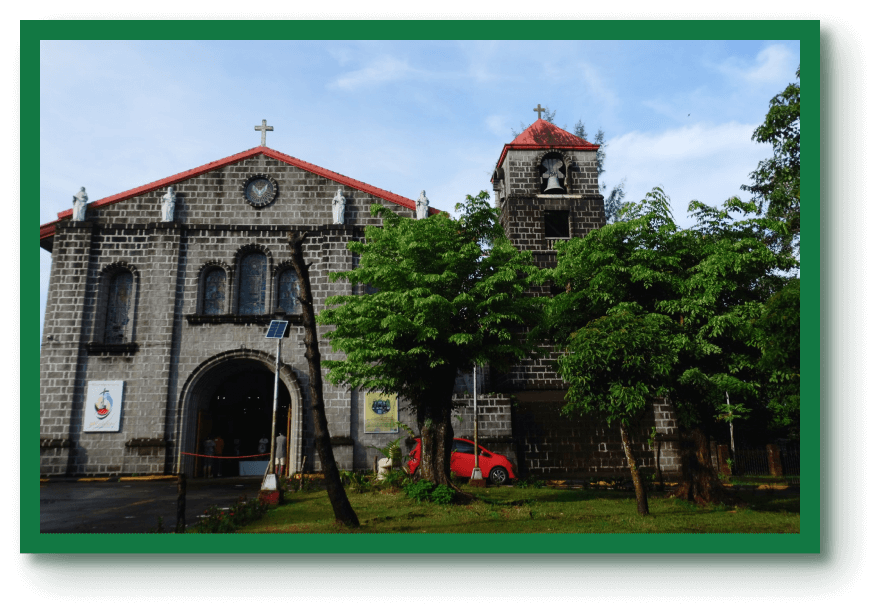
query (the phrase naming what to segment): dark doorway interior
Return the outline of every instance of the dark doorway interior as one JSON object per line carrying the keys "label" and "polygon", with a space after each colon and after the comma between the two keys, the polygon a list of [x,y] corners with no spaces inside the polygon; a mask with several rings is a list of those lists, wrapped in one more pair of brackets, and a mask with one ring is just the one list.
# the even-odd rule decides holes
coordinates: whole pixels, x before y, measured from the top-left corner
{"label": "dark doorway interior", "polygon": [[[271,433],[274,380],[274,373],[264,368],[256,367],[239,371],[226,377],[219,383],[200,413],[198,433],[198,450],[203,453],[204,441],[209,437],[215,438],[219,435],[225,442],[223,456],[231,457],[255,455],[259,453],[259,442],[264,437],[271,442]],[[276,418],[276,431],[289,432],[290,395],[283,383],[279,382],[278,412]],[[238,461],[231,459],[222,461],[221,474],[231,476],[238,475]],[[268,460],[268,455],[258,458],[245,460]]]}

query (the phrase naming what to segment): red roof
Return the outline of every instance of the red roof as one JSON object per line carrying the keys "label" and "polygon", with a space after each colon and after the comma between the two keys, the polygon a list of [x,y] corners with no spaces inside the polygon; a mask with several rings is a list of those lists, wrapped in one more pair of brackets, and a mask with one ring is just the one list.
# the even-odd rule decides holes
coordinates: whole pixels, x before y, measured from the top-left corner
{"label": "red roof", "polygon": [[539,119],[515,138],[512,142],[505,145],[496,166],[497,169],[503,162],[508,150],[529,150],[548,149],[596,151],[600,147],[574,135],[543,119]]}
{"label": "red roof", "polygon": [[[198,167],[121,193],[88,203],[88,209],[105,206],[147,193],[195,177],[224,166],[262,154],[268,157],[312,173],[409,209],[416,210],[415,201],[359,181],[287,155],[263,146],[260,146]],[[54,236],[56,222],[50,222],[40,226],[40,240]],[[58,213],[58,219],[72,218],[72,208]],[[433,215],[441,212],[430,206],[429,210]]]}

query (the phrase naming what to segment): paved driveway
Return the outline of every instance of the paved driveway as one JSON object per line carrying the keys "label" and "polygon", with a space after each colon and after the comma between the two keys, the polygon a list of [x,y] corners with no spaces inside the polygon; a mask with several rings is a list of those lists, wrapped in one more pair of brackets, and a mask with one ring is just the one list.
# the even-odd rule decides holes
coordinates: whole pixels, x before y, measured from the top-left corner
{"label": "paved driveway", "polygon": [[[162,516],[166,533],[173,530],[176,523],[177,497],[177,480],[102,482],[81,482],[70,480],[42,482],[40,489],[40,533],[147,533],[157,530],[157,517]],[[242,496],[252,499],[258,495],[262,477],[235,477],[211,479],[189,479],[187,483],[186,518],[187,525],[196,524],[198,516],[211,505],[226,507],[232,505]]]}

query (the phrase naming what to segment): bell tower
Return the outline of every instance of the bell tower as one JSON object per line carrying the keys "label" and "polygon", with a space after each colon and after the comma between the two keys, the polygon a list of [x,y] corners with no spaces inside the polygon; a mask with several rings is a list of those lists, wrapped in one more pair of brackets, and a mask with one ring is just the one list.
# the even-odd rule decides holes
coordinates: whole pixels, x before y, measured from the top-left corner
{"label": "bell tower", "polygon": [[[557,266],[557,245],[574,237],[581,237],[605,224],[604,201],[598,188],[597,153],[599,147],[562,129],[540,118],[503,148],[492,177],[496,205],[500,210],[500,219],[506,235],[518,249],[531,251],[536,265],[543,269]],[[536,402],[561,402],[566,385],[556,372],[552,349],[548,346],[550,357],[526,359],[513,366],[504,374],[498,373],[495,382],[499,390],[516,393],[522,404],[537,393]],[[530,292],[545,293],[550,289],[535,287]]]}
{"label": "bell tower", "polygon": [[496,205],[501,211],[500,219],[506,234],[517,248],[532,251],[537,262],[543,266],[555,265],[557,243],[573,237],[581,237],[606,223],[603,198],[598,189],[596,158],[599,147],[540,118],[504,147],[492,177]]}

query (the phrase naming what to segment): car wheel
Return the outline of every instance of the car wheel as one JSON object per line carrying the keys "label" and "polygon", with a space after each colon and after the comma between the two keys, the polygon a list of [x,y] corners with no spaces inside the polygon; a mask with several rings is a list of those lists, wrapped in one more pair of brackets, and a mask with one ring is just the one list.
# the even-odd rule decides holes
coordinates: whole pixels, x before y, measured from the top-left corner
{"label": "car wheel", "polygon": [[497,485],[501,485],[505,483],[508,479],[508,472],[502,467],[498,466],[491,469],[489,473],[489,479],[493,484]]}

